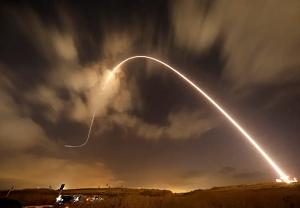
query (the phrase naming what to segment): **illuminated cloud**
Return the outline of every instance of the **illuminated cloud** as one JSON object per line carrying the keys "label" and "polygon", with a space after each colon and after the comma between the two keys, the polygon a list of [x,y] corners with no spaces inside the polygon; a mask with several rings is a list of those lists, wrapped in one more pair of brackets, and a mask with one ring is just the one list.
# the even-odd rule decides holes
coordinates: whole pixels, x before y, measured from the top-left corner
{"label": "illuminated cloud", "polygon": [[178,0],[176,1],[170,1],[170,13],[172,25],[174,30],[175,44],[186,49],[190,51],[204,52],[211,47],[214,43],[220,31],[219,24],[219,14],[214,15],[214,11],[211,11],[210,8],[213,3],[209,1],[205,0],[196,0],[182,1]]}
{"label": "illuminated cloud", "polygon": [[193,112],[182,111],[178,112],[169,114],[168,119],[168,125],[164,126],[157,125],[153,124],[149,124],[145,122],[141,119],[137,117],[126,114],[115,114],[107,117],[103,123],[101,123],[101,131],[105,131],[110,129],[113,125],[111,124],[116,124],[123,128],[126,131],[131,130],[141,138],[156,140],[164,138],[175,139],[188,139],[194,137],[198,137],[212,129],[216,127],[219,123],[218,119],[210,117],[206,117],[200,112]]}
{"label": "illuminated cloud", "polygon": [[[119,84],[118,80],[114,81],[106,91],[101,91],[102,85],[109,73],[108,69],[105,66],[105,61],[90,64],[89,66],[83,66],[79,63],[78,56],[78,50],[75,45],[76,36],[72,28],[71,24],[65,26],[67,32],[61,32],[54,25],[46,26],[32,10],[28,9],[19,13],[12,12],[15,21],[19,27],[20,31],[28,37],[50,62],[56,62],[52,66],[50,70],[44,70],[44,75],[48,81],[45,84],[36,86],[36,89],[26,93],[27,100],[47,107],[44,116],[51,121],[55,122],[63,112],[67,111],[70,119],[80,122],[88,123],[94,110],[97,109],[99,117],[105,113],[109,100],[119,91]],[[62,21],[65,23],[69,23],[68,14],[64,14],[61,10],[59,14],[68,19],[68,21]],[[63,90],[68,94],[64,97],[58,96]]]}
{"label": "illuminated cloud", "polygon": [[42,128],[30,118],[26,116],[22,116],[22,106],[16,102],[13,98],[8,92],[8,90],[13,90],[14,86],[4,74],[0,73],[0,127],[0,149],[4,150],[11,149],[11,150],[15,149],[16,150],[31,147],[38,144],[42,145],[46,144],[47,140],[46,136]]}
{"label": "illuminated cloud", "polygon": [[[57,63],[49,70],[45,71],[44,75],[48,81],[43,85],[36,86],[35,90],[30,91],[25,94],[28,101],[47,107],[43,113],[44,117],[50,121],[56,122],[63,113],[71,120],[89,125],[90,121],[95,109],[97,109],[96,119],[106,115],[108,109],[110,108],[119,113],[112,116],[106,117],[111,121],[125,128],[133,128],[141,138],[156,140],[165,136],[176,139],[187,139],[191,137],[200,136],[201,134],[210,130],[216,126],[215,119],[209,118],[201,118],[200,112],[190,112],[188,113],[183,111],[171,113],[168,117],[169,126],[163,127],[147,123],[139,118],[126,113],[135,108],[142,109],[142,103],[140,100],[138,88],[134,79],[127,83],[123,82],[124,76],[124,72],[118,72],[115,77],[109,84],[103,92],[102,87],[110,71],[105,67],[120,54],[130,49],[141,34],[142,26],[137,22],[137,29],[118,29],[112,26],[106,28],[104,38],[104,45],[102,49],[106,59],[83,67],[79,62],[78,57],[79,52],[75,45],[76,36],[72,29],[71,18],[67,18],[67,14],[59,11],[63,18],[69,20],[62,22],[70,24],[64,26],[69,33],[62,33],[52,25],[50,26],[45,25],[32,10],[28,10],[21,13],[13,13],[21,31],[31,39],[39,50],[43,51],[44,56]],[[65,98],[59,95],[62,90],[66,90]],[[106,129],[105,124],[101,129]],[[153,68],[152,65],[147,68]]]}
{"label": "illuminated cloud", "polygon": [[232,0],[202,1],[192,0],[190,1],[171,1],[171,17],[177,44],[192,51],[201,52],[205,51],[212,47],[217,41],[222,40],[222,48],[224,60],[226,64],[223,72],[224,78],[234,83],[237,88],[248,86],[277,84],[281,84],[299,81],[299,67],[300,63],[299,40],[300,33],[296,19],[300,19],[300,2],[294,2],[291,5],[279,0],[256,1],[238,0]]}

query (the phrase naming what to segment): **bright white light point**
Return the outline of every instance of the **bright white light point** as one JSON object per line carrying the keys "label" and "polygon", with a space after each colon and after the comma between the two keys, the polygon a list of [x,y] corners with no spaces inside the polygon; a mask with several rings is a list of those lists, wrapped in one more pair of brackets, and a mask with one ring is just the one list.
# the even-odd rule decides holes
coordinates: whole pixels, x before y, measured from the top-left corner
{"label": "bright white light point", "polygon": [[56,198],[56,202],[58,202],[62,200],[61,195],[60,195]]}
{"label": "bright white light point", "polygon": [[[157,59],[147,56],[134,56],[124,60],[115,67],[111,74],[106,81],[105,84],[102,89],[103,90],[105,89],[106,85],[117,69],[124,63],[132,59],[141,58],[149,59],[157,62],[162,64],[170,69],[182,78],[191,85],[210,101],[233,125],[246,137],[249,141],[262,155],[269,163],[274,169],[281,177],[287,177],[271,159],[259,146],[239,125],[223,110],[220,106],[203,91],[187,78],[179,72],[167,64]],[[81,145],[76,146],[64,145],[67,147],[81,147],[85,145],[88,141],[92,125],[93,125],[94,118],[96,113],[96,110],[93,116],[88,135],[86,142]]]}

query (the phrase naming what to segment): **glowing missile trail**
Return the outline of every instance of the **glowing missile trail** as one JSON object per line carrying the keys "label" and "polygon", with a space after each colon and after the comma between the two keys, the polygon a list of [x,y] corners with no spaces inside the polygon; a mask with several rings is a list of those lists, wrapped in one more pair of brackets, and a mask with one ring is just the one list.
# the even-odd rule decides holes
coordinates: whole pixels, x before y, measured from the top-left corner
{"label": "glowing missile trail", "polygon": [[[196,89],[212,103],[229,121],[247,138],[251,143],[262,155],[276,171],[281,177],[286,177],[286,176],[279,168],[270,158],[259,146],[236,122],[212,99],[203,91],[187,78],[179,72],[170,66],[163,62],[157,59],[147,56],[134,56],[124,60],[116,66],[107,79],[102,89],[103,90],[104,90],[106,85],[113,75],[116,70],[124,63],[132,59],[140,58],[144,58],[153,60],[164,65],[170,69],[181,77]],[[69,147],[81,147],[85,145],[88,141],[91,130],[96,112],[95,110],[92,120],[89,130],[88,136],[86,141],[84,144],[76,146],[66,145],[64,146]]]}

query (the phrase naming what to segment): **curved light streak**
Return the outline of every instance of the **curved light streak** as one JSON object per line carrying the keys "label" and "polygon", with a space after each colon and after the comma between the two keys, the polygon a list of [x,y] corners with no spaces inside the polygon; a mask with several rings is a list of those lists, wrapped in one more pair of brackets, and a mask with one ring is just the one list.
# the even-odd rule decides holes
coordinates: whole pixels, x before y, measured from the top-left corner
{"label": "curved light streak", "polygon": [[[271,159],[259,146],[248,134],[245,130],[243,130],[241,126],[235,121],[212,99],[203,91],[197,86],[182,74],[167,64],[157,59],[147,56],[134,56],[124,60],[116,66],[107,79],[102,89],[103,90],[105,89],[106,85],[113,75],[116,70],[124,63],[132,59],[140,58],[144,58],[152,60],[162,64],[170,69],[186,81],[191,85],[210,101],[230,122],[246,137],[249,141],[261,154],[269,163],[276,171],[281,177],[287,177]],[[64,146],[69,147],[81,147],[85,145],[88,141],[91,130],[96,112],[95,110],[93,117],[86,142],[81,145],[76,146],[66,145]]]}
{"label": "curved light streak", "polygon": [[74,146],[72,145],[65,145],[65,147],[70,147],[68,148],[72,147],[70,148],[77,147],[82,147],[87,144],[87,143],[89,139],[90,135],[94,120],[96,113],[96,109],[95,111],[92,118],[88,133],[87,138],[86,140],[83,144]]}

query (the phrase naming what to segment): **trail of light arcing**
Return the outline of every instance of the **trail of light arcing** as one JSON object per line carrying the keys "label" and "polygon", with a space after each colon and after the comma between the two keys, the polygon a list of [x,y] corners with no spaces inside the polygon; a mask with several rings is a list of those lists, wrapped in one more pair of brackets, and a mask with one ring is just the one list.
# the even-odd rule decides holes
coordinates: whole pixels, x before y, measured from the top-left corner
{"label": "trail of light arcing", "polygon": [[95,116],[96,112],[96,109],[93,115],[89,129],[89,130],[86,141],[85,140],[85,144],[84,142],[83,144],[74,146],[70,145],[65,145],[65,147],[81,147],[85,145],[86,144],[87,144],[88,141],[90,136],[91,131]]}
{"label": "trail of light arcing", "polygon": [[[232,124],[249,140],[252,144],[263,156],[276,171],[281,177],[286,177],[286,176],[279,168],[270,158],[259,146],[239,125],[224,111],[221,107],[204,92],[192,82],[187,78],[179,72],[170,66],[163,62],[157,59],[147,56],[134,56],[124,60],[116,66],[107,79],[102,89],[103,90],[105,89],[106,85],[113,75],[116,70],[124,63],[132,59],[139,58],[144,58],[153,60],[164,65],[170,69],[181,77],[190,84],[209,100]],[[81,147],[85,145],[88,141],[91,130],[96,112],[97,111],[95,111],[90,127],[87,139],[85,143],[81,145],[76,146],[64,145],[67,147]]]}

